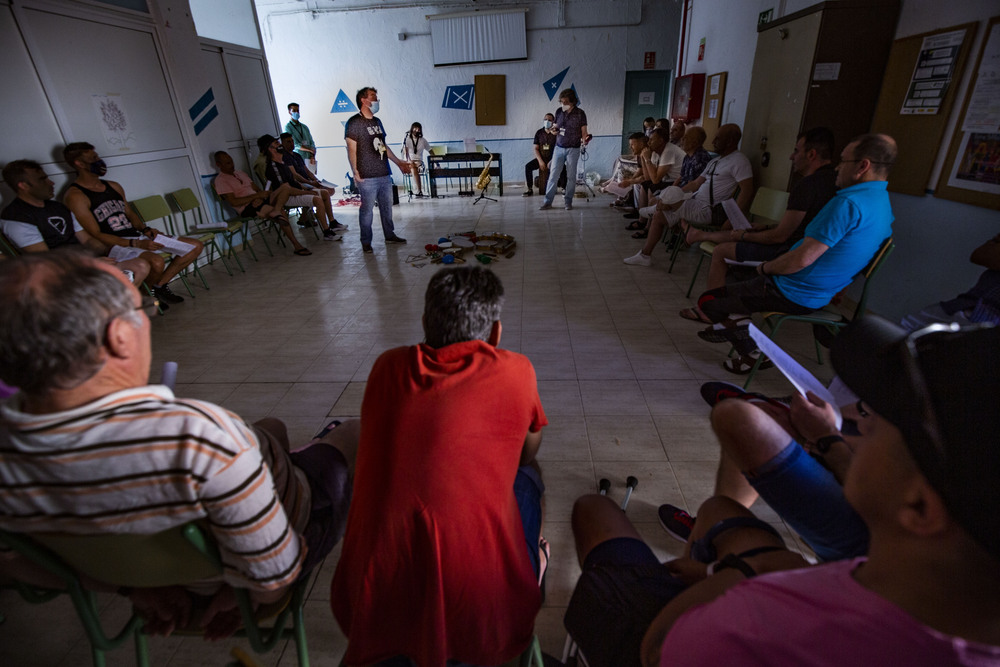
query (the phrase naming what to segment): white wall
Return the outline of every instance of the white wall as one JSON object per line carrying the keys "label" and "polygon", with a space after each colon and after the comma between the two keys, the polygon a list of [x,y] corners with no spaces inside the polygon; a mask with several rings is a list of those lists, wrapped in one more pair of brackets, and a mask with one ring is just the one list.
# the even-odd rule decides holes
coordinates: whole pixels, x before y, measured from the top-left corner
{"label": "white wall", "polygon": [[[644,51],[656,51],[657,69],[673,69],[677,46],[680,3],[660,0],[566,0],[565,27],[560,27],[557,1],[528,2],[528,61],[434,68],[426,15],[460,10],[461,6],[317,11],[302,8],[302,3],[277,0],[255,0],[280,119],[287,121],[287,102],[299,101],[303,118],[318,144],[319,174],[341,184],[348,169],[342,124],[351,113],[330,113],[339,89],[353,101],[357,89],[370,84],[378,89],[381,102],[380,115],[395,151],[412,122],[420,121],[431,144],[450,142],[457,147],[465,136],[472,136],[493,151],[504,153],[504,182],[523,181],[523,165],[531,158],[531,140],[545,112],[554,110],[558,101],[550,101],[541,84],[567,67],[571,68],[560,88],[575,86],[595,137],[587,167],[606,174],[620,149],[625,71],[642,69]],[[473,84],[475,74],[506,74],[507,125],[476,127],[474,110],[443,109],[442,103],[447,85]],[[404,42],[396,37],[402,31],[408,35]]]}

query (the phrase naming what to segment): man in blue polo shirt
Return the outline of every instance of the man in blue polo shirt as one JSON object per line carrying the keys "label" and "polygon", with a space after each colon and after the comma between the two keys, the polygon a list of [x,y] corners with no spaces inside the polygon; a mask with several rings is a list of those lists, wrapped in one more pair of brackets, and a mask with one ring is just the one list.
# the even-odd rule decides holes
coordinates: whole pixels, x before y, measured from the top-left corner
{"label": "man in blue polo shirt", "polygon": [[714,324],[699,333],[699,337],[709,342],[731,342],[741,355],[724,363],[726,370],[743,375],[753,367],[757,353],[748,331],[751,313],[765,311],[805,314],[827,305],[872,259],[885,239],[891,236],[893,217],[887,191],[887,177],[897,155],[896,142],[885,134],[867,134],[855,138],[843,150],[837,172],[838,193],[807,226],[804,237],[786,253],[757,267],[758,278],[710,290],[700,296],[698,306]]}

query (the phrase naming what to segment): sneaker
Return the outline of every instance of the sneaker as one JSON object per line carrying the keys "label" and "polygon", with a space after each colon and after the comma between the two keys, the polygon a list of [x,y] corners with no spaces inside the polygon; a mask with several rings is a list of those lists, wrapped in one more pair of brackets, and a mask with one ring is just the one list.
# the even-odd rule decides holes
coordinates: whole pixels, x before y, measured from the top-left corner
{"label": "sneaker", "polygon": [[530,189],[522,193],[522,197],[528,197],[533,196],[533,191]]}
{"label": "sneaker", "polygon": [[388,244],[405,244],[407,243],[406,239],[402,238],[398,236],[394,235],[394,236],[386,238],[385,241]]}
{"label": "sneaker", "polygon": [[336,231],[346,231],[349,227],[335,220],[331,223],[330,228]]}
{"label": "sneaker", "polygon": [[320,440],[327,435],[342,423],[340,420],[333,420],[314,436],[313,440]]}
{"label": "sneaker", "polygon": [[568,203],[570,204],[566,204],[564,208],[566,210],[573,210],[573,206],[572,203]]}
{"label": "sneaker", "polygon": [[163,303],[180,303],[184,301],[184,298],[173,292],[166,284],[162,286],[154,286],[151,288],[153,295]]}
{"label": "sneaker", "polygon": [[333,229],[328,229],[323,232],[323,241],[342,241],[343,237],[335,232]]}
{"label": "sneaker", "polygon": [[671,537],[681,542],[687,543],[695,522],[695,517],[693,517],[687,512],[680,508],[670,504],[664,504],[659,507],[657,512],[660,524]]}
{"label": "sneaker", "polygon": [[623,218],[632,220],[639,219],[640,217],[640,213],[638,212],[631,212],[623,215]]}
{"label": "sneaker", "polygon": [[652,257],[645,255],[640,251],[634,255],[623,260],[628,265],[651,266],[652,262]]}
{"label": "sneaker", "polygon": [[551,203],[543,203],[539,208],[539,210],[549,210],[553,208]]}
{"label": "sneaker", "polygon": [[363,244],[362,247],[364,253],[367,254],[371,254],[373,253],[373,249],[371,245],[369,244]]}
{"label": "sneaker", "polygon": [[429,198],[430,197],[426,194],[422,192],[419,192],[414,196],[419,199],[425,198]]}

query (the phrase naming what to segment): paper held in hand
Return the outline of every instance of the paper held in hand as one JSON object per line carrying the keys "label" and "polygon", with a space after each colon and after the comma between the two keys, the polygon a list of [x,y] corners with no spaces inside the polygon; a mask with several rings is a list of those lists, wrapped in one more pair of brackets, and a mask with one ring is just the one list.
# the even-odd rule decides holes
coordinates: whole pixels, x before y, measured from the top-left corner
{"label": "paper held in hand", "polygon": [[797,362],[758,328],[752,322],[749,326],[750,336],[756,343],[761,353],[771,360],[803,397],[810,391],[833,407],[836,415],[836,429],[841,429],[842,420],[840,406],[855,403],[858,399],[838,378],[834,378],[829,387],[823,386],[817,378]]}
{"label": "paper held in hand", "polygon": [[152,240],[162,246],[162,250],[170,253],[176,256],[182,256],[194,249],[194,245],[173,238],[164,234],[159,234]]}
{"label": "paper held in hand", "polygon": [[734,199],[730,198],[722,202],[723,207],[727,215],[733,230],[747,230],[753,228]]}

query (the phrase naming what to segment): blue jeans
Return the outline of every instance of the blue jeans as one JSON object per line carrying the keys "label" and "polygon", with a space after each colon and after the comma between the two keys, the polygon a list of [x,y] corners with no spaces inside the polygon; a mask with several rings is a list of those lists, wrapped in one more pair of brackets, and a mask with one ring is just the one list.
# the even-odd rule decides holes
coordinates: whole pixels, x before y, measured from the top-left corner
{"label": "blue jeans", "polygon": [[556,194],[557,184],[564,167],[567,175],[564,200],[567,206],[572,204],[577,177],[577,165],[580,154],[580,147],[567,148],[555,146],[553,158],[549,166],[549,179],[546,187],[544,203],[551,205]]}
{"label": "blue jeans", "polygon": [[395,237],[392,216],[392,183],[391,176],[366,178],[356,183],[361,195],[361,204],[359,210],[359,222],[362,245],[371,245],[373,235],[372,231],[373,207],[376,201],[378,202],[379,212],[382,228],[385,238]]}
{"label": "blue jeans", "polygon": [[799,444],[792,440],[782,451],[765,464],[745,475],[750,484],[779,516],[810,545],[818,557],[824,561],[834,561],[867,554],[869,534],[867,527],[844,497],[843,489],[832,473],[806,452]]}

